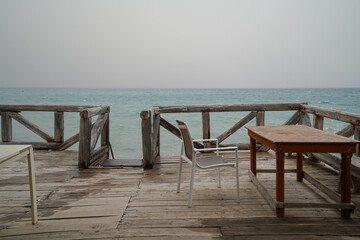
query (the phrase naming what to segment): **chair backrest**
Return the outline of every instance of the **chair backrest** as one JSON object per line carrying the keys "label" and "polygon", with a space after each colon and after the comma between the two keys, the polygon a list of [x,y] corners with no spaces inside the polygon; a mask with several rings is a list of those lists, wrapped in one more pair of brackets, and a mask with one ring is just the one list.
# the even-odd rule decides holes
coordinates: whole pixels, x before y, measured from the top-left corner
{"label": "chair backrest", "polygon": [[182,138],[185,150],[185,154],[191,161],[193,157],[194,146],[193,145],[192,138],[188,129],[187,125],[183,122],[182,121],[176,120],[178,124],[178,125]]}

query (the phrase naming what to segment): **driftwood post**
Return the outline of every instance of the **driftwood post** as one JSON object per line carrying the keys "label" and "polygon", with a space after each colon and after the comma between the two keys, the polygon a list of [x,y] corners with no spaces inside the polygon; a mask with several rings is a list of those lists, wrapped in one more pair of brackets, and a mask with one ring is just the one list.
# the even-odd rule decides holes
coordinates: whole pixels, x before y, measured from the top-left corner
{"label": "driftwood post", "polygon": [[[101,145],[102,147],[107,146],[109,147],[110,145],[110,118],[109,113],[104,113],[107,115],[107,119],[104,126],[102,131],[101,134]],[[107,151],[106,156],[106,158],[109,158],[109,151]]]}
{"label": "driftwood post", "polygon": [[316,115],[315,113],[313,116],[313,127],[318,129],[323,130],[324,117]]}
{"label": "driftwood post", "polygon": [[310,126],[311,128],[311,123],[310,119],[309,114],[306,114],[308,113],[302,111],[300,114],[300,124],[303,125]]}
{"label": "driftwood post", "polygon": [[[203,139],[210,139],[210,113],[208,112],[202,112],[202,121],[203,135]],[[209,142],[204,142],[204,147],[210,147],[211,143]]]}
{"label": "driftwood post", "polygon": [[154,114],[153,119],[152,136],[152,141],[151,141],[153,145],[152,150],[152,158],[156,159],[157,156],[160,156],[160,118],[161,120],[160,114]]}
{"label": "driftwood post", "polygon": [[265,124],[265,112],[263,111],[258,111],[256,115],[256,126],[264,126]]}
{"label": "driftwood post", "polygon": [[54,111],[54,138],[55,142],[60,143],[62,143],[64,140],[64,112],[60,112],[56,111],[55,113]]}
{"label": "driftwood post", "polygon": [[91,155],[91,146],[90,148],[91,142],[91,118],[88,117],[88,112],[83,110],[80,114],[80,123],[79,144],[79,160],[78,164],[80,168],[88,168]]}
{"label": "driftwood post", "polygon": [[12,119],[10,115],[6,112],[2,112],[1,115],[1,133],[2,141],[4,142],[8,142],[12,141]]}
{"label": "driftwood post", "polygon": [[151,111],[147,110],[145,110],[141,112],[140,116],[142,120],[142,136],[143,164],[143,168],[146,169],[152,169],[154,162],[153,164],[152,153],[152,141],[151,116]]}

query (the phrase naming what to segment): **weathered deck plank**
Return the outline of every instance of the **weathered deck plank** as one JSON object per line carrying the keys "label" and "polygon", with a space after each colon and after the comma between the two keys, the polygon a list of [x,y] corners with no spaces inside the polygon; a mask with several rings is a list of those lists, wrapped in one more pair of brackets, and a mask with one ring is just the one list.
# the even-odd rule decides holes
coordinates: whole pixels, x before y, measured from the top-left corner
{"label": "weathered deck plank", "polygon": [[[230,239],[234,238],[261,239],[350,239],[360,237],[360,210],[356,209],[351,220],[342,220],[338,211],[331,209],[286,209],[285,219],[278,219],[267,203],[261,196],[251,182],[247,173],[249,166],[249,152],[240,153],[240,203],[236,202],[235,176],[232,169],[224,169],[222,176],[222,188],[217,188],[215,171],[197,171],[192,209],[187,207],[190,171],[190,167],[185,164],[180,194],[176,192],[178,157],[159,157],[152,170],[144,170],[140,168],[94,168],[83,170],[77,169],[77,152],[67,151],[63,152],[36,152],[35,156],[39,225],[31,226],[29,193],[26,163],[25,158],[16,164],[0,170],[0,239],[110,239],[114,238],[135,239]],[[286,173],[285,199],[300,202],[326,202],[330,199],[310,185],[296,182],[296,173]],[[317,163],[305,161],[304,169],[336,191],[338,185],[338,176],[327,168]],[[267,153],[258,153],[258,168],[274,168],[273,154]],[[275,174],[259,173],[258,175],[271,194],[275,194]],[[296,165],[296,159],[286,159],[286,169],[293,169]],[[360,194],[353,194],[352,199],[359,207],[360,203]],[[232,154],[225,157],[232,162]]]}

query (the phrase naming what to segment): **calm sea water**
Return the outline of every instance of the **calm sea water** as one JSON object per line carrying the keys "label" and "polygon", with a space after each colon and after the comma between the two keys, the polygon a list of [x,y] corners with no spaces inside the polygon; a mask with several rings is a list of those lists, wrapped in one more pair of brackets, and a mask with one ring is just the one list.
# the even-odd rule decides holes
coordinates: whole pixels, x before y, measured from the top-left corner
{"label": "calm sea water", "polygon": [[[300,102],[307,102],[312,105],[360,114],[360,88],[348,89],[14,89],[0,88],[0,104],[31,104],[54,105],[109,105],[111,110],[110,117],[111,141],[116,158],[141,158],[142,151],[141,146],[141,127],[140,112],[153,106],[182,105],[227,104]],[[248,113],[211,113],[211,137],[215,137],[224,132]],[[197,113],[183,114],[164,114],[163,117],[175,125],[175,120],[179,119],[187,122],[194,138],[201,138],[201,114]],[[49,133],[53,133],[53,114],[42,112],[23,112],[22,114]],[[168,155],[178,154],[180,150],[180,141],[175,137],[162,128],[161,133],[161,154]],[[70,137],[79,131],[79,113],[65,113],[65,138]],[[27,140],[40,141],[41,139],[13,120],[13,140]],[[291,112],[266,113],[265,120],[266,125],[281,124],[291,116]],[[330,132],[336,132],[347,125],[336,121],[325,119],[324,129]],[[243,129],[226,140],[227,143],[248,142],[246,131]],[[71,148],[77,150],[77,145]],[[250,124],[255,124],[253,120]]]}

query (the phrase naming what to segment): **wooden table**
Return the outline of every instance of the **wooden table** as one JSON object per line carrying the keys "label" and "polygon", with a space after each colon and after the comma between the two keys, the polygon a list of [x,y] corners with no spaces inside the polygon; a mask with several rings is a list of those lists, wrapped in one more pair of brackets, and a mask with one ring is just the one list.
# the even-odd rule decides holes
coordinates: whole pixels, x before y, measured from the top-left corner
{"label": "wooden table", "polygon": [[[351,201],[351,193],[350,189],[351,181],[351,159],[352,155],[356,150],[356,145],[360,142],[344,137],[322,131],[317,129],[302,125],[285,126],[251,126],[247,127],[250,138],[250,166],[249,175],[255,185],[263,196],[273,208],[276,208],[277,216],[284,217],[284,207],[334,208],[341,209],[341,218],[350,218],[350,214],[355,209],[355,205]],[[284,201],[285,197],[284,192],[284,159],[285,153],[297,153],[297,166],[296,170],[289,170],[297,173],[297,181],[303,181],[303,178],[315,186],[326,194],[338,203],[288,203]],[[341,153],[341,171],[340,175],[341,183],[341,195],[328,188],[310,175],[303,171],[303,153],[322,153],[326,152],[337,153]],[[276,152],[276,170],[266,170],[262,171],[256,168],[256,141],[265,145]],[[276,172],[276,201],[272,199],[269,193],[256,177],[256,172]]]}
{"label": "wooden table", "polygon": [[34,164],[33,149],[31,145],[0,145],[0,169],[8,165],[14,161],[19,159],[27,155],[28,163],[29,179],[30,189],[31,209],[32,221],[33,226],[38,222],[37,217],[36,193],[35,177]]}

